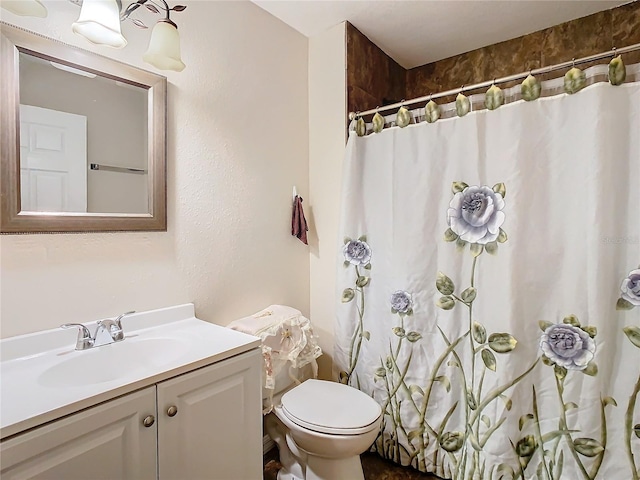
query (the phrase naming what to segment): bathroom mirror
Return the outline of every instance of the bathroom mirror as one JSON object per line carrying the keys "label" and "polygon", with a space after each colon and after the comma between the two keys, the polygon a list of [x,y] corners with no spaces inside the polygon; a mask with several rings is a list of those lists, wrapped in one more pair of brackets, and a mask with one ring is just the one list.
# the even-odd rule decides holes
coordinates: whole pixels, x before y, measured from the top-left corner
{"label": "bathroom mirror", "polygon": [[0,22],[0,58],[2,66],[0,81],[1,158],[0,163],[0,233],[92,232],[109,231],[166,231],[166,78],[162,76]]}

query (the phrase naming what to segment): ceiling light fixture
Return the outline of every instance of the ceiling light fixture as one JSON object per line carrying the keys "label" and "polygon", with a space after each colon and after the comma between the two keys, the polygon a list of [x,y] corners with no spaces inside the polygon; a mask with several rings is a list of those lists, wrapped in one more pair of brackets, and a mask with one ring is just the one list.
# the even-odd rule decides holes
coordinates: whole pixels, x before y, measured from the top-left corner
{"label": "ceiling light fixture", "polygon": [[[165,17],[157,22],[152,31],[149,45],[147,50],[143,56],[143,60],[147,63],[161,70],[171,70],[179,72],[186,68],[181,58],[180,49],[180,39],[177,26],[170,18],[170,12],[173,11],[179,12],[184,10],[187,6],[180,5],[170,8],[165,0],[160,0],[161,4],[161,8],[165,10]],[[145,0],[140,0],[130,5],[123,13],[122,18],[128,18],[131,12],[143,5],[155,13],[160,13],[156,6],[159,3],[153,2],[150,4]],[[132,18],[134,25],[144,28],[147,27],[141,22]]]}
{"label": "ceiling light fixture", "polygon": [[120,14],[120,7],[115,0],[83,0],[79,17],[77,21],[72,24],[72,28],[73,32],[85,38],[95,45],[106,45],[115,48],[122,48],[127,45],[127,41],[121,33]]}
{"label": "ceiling light fixture", "polygon": [[[185,68],[180,51],[180,39],[176,23],[170,19],[170,12],[181,12],[187,8],[183,5],[169,6],[165,0],[137,0],[130,4],[120,13],[122,6],[121,0],[68,0],[81,8],[79,19],[71,26],[74,32],[96,45],[105,45],[115,48],[123,48],[128,44],[121,31],[121,22],[129,20],[137,27],[147,29],[146,25],[140,20],[131,16],[137,9],[143,6],[152,13],[159,14],[163,11],[165,17],[158,21],[152,30],[148,48],[142,58],[145,62],[161,70],[171,70],[179,72]],[[10,12],[19,15],[42,17],[47,17],[47,11],[40,0],[0,0],[0,6]]]}
{"label": "ceiling light fixture", "polygon": [[143,60],[161,70],[172,70],[180,72],[185,68],[185,64],[182,62],[180,52],[180,39],[176,24],[167,18],[157,22],[152,31],[149,45],[146,52],[143,56]]}

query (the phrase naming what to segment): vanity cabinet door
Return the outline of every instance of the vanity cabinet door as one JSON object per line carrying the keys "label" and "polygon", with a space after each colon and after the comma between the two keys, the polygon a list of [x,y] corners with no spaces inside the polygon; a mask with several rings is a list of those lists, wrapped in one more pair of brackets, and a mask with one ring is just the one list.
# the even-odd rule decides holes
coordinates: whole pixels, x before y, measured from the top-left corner
{"label": "vanity cabinet door", "polygon": [[0,477],[4,480],[16,479],[95,480],[143,480],[156,478],[156,447],[157,421],[146,428],[142,422],[151,423],[147,416],[155,416],[155,387],[151,387],[88,409],[14,437],[0,443]]}
{"label": "vanity cabinet door", "polygon": [[262,474],[261,355],[259,349],[232,358],[158,384],[157,391],[159,426],[158,426],[159,480],[204,480],[208,479],[231,480],[262,480]]}

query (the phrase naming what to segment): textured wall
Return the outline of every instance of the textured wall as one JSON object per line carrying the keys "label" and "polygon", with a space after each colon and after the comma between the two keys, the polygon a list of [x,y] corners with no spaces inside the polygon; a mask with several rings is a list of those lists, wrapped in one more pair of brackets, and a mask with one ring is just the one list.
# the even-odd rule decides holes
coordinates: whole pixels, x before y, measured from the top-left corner
{"label": "textured wall", "polygon": [[[223,325],[238,317],[248,315],[272,303],[290,304],[309,314],[309,249],[289,234],[293,184],[304,198],[308,191],[308,39],[249,2],[188,2],[188,9],[175,15],[182,39],[182,55],[187,67],[182,73],[165,73],[168,78],[168,232],[59,235],[5,235],[0,237],[0,324],[3,337],[55,327],[61,323],[90,321],[133,309],[140,311],[194,301],[198,317]],[[20,18],[3,11],[1,19],[150,70],[141,60],[150,32],[127,24],[125,33],[130,43],[123,51],[93,46],[69,31],[80,10],[69,2],[48,2],[49,15],[46,19]],[[139,16],[151,25],[155,16],[145,10]]]}
{"label": "textured wall", "polygon": [[344,120],[346,116],[345,39],[345,22],[309,39],[309,163],[311,216],[310,257],[310,300],[311,318],[321,346],[325,354],[319,360],[321,378],[331,378],[335,320],[337,251],[341,243],[338,237],[338,225],[340,194],[345,138]]}
{"label": "textured wall", "polygon": [[[632,3],[574,20],[517,38],[481,48],[405,71],[404,79],[396,75],[388,75],[390,58],[374,45],[352,26],[348,27],[349,42],[352,46],[347,57],[349,111],[366,110],[383,104],[383,99],[389,98],[389,92],[394,92],[394,99],[410,99],[537,68],[586,56],[608,50],[615,46],[619,48],[640,42],[640,0]],[[640,51],[622,56],[627,64],[640,62]],[[362,80],[363,75],[377,80],[368,83]],[[558,71],[555,76],[562,76],[565,71]],[[396,64],[393,71],[401,67]],[[398,94],[399,88],[404,93]]]}

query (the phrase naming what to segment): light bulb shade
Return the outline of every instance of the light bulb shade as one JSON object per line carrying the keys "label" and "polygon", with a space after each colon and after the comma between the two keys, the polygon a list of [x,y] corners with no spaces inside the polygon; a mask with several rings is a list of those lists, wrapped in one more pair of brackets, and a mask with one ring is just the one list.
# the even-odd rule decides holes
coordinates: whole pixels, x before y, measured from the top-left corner
{"label": "light bulb shade", "polygon": [[182,62],[180,52],[180,40],[177,28],[173,22],[165,20],[160,20],[154,27],[152,31],[149,46],[146,52],[143,56],[143,60],[147,63],[161,70],[171,70],[179,72],[185,68],[185,64]]}
{"label": "light bulb shade", "polygon": [[30,16],[43,18],[47,16],[47,10],[40,0],[0,0],[0,6],[13,14],[23,16]]}
{"label": "light bulb shade", "polygon": [[81,11],[78,20],[72,25],[72,29],[75,33],[84,37],[91,42],[98,45],[105,45],[117,48],[123,48],[128,43],[121,33],[120,16],[119,8],[116,0],[83,0]]}

